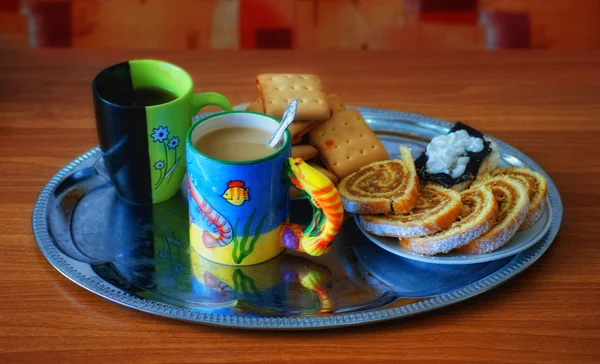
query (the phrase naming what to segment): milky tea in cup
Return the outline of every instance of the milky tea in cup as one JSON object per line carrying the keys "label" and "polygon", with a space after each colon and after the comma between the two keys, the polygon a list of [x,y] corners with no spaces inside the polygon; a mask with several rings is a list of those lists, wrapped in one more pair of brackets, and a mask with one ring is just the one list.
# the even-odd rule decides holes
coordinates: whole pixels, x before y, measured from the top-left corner
{"label": "milky tea in cup", "polygon": [[278,148],[269,148],[268,143],[271,134],[263,130],[252,127],[226,127],[209,132],[195,141],[194,146],[198,151],[214,159],[229,161],[246,161],[264,158],[275,152]]}

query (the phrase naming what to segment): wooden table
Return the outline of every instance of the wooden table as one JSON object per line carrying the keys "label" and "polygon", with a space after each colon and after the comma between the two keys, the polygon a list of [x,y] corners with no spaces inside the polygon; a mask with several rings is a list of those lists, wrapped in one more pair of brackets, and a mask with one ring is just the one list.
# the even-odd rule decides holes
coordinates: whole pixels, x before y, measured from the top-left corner
{"label": "wooden table", "polygon": [[[83,362],[173,363],[192,362],[253,362],[262,359],[275,362],[348,363],[356,361],[379,363],[400,359],[446,362],[600,363],[600,159],[597,152],[600,139],[600,53],[492,52],[441,53],[297,52],[196,52],[182,53],[58,51],[0,51],[0,283],[0,363]],[[235,104],[256,98],[254,76],[260,72],[313,72],[321,76],[328,91],[338,92],[347,103],[413,112],[448,120],[463,120],[513,145],[537,161],[554,178],[564,202],[564,218],[559,235],[548,252],[526,272],[497,289],[476,298],[430,314],[369,326],[318,332],[264,332],[218,329],[164,319],[116,305],[84,290],[63,277],[43,257],[33,239],[30,223],[32,207],[43,185],[60,167],[97,144],[90,89],[91,80],[97,71],[114,62],[141,57],[161,58],[178,64],[189,70],[196,81],[196,89],[223,92]]]}

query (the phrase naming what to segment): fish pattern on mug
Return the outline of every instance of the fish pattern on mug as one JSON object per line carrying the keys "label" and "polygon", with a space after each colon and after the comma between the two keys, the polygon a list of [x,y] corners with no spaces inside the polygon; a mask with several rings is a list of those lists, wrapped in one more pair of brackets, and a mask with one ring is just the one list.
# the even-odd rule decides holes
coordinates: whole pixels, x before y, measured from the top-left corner
{"label": "fish pattern on mug", "polygon": [[239,180],[230,181],[227,185],[227,189],[223,195],[223,198],[227,200],[230,203],[235,206],[240,206],[245,202],[250,200],[249,193],[249,188],[244,188],[245,182]]}

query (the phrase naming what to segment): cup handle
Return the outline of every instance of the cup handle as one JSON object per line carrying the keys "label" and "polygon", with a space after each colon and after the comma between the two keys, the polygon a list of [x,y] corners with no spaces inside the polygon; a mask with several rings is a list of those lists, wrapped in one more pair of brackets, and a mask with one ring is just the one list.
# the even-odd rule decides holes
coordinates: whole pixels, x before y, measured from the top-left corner
{"label": "cup handle", "polygon": [[299,189],[301,193],[307,197],[313,208],[313,217],[311,222],[307,227],[287,222],[283,224],[280,237],[280,244],[289,249],[306,253],[313,256],[320,256],[330,251],[333,246],[333,240],[342,226],[344,214],[341,198],[333,183],[324,175],[299,158],[290,158],[284,162],[283,177],[285,182]]}
{"label": "cup handle", "polygon": [[196,93],[193,95],[192,108],[193,115],[196,115],[203,107],[211,105],[220,107],[225,111],[231,111],[232,109],[231,103],[229,101],[226,97],[218,93],[212,92],[204,92],[202,93]]}

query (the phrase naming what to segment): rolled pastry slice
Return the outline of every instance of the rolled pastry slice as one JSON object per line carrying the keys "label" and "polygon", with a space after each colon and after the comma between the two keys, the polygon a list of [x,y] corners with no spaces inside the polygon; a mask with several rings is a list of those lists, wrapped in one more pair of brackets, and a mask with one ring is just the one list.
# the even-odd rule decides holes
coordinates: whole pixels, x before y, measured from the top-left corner
{"label": "rolled pastry slice", "polygon": [[416,206],[419,189],[419,183],[410,149],[402,144],[399,149],[403,160],[389,160],[374,162],[363,167],[343,179],[338,186],[338,190],[342,198],[344,209],[350,213],[367,214],[400,214],[408,212]]}
{"label": "rolled pastry slice", "polygon": [[462,206],[460,194],[453,190],[449,189],[433,184],[428,184],[420,189],[416,207],[409,212],[404,214],[394,215],[363,215],[359,217],[359,223],[365,230],[379,236],[398,237],[418,237],[432,234],[448,227],[457,219],[462,210]]}
{"label": "rolled pastry slice", "polygon": [[529,186],[529,191],[528,195],[529,199],[528,212],[518,231],[522,231],[527,229],[534,225],[540,218],[546,206],[547,182],[543,175],[526,167],[511,167],[506,169],[498,169],[491,172],[493,176],[503,175],[516,176],[514,177],[520,176],[527,179]]}
{"label": "rolled pastry slice", "polygon": [[428,236],[412,238],[400,238],[400,245],[405,248],[413,251],[418,254],[427,255],[433,255],[448,252],[459,247],[467,244],[471,241],[481,236],[491,229],[498,214],[498,206],[494,196],[490,188],[485,186],[480,186],[465,191],[460,194],[463,206],[463,210],[457,221],[452,224],[449,228]]}
{"label": "rolled pastry slice", "polygon": [[499,212],[494,225],[488,232],[457,249],[460,252],[472,254],[488,253],[501,247],[512,238],[523,222],[527,214],[529,201],[527,185],[515,178],[503,175],[491,178],[481,184],[490,188],[495,197],[498,204]]}

